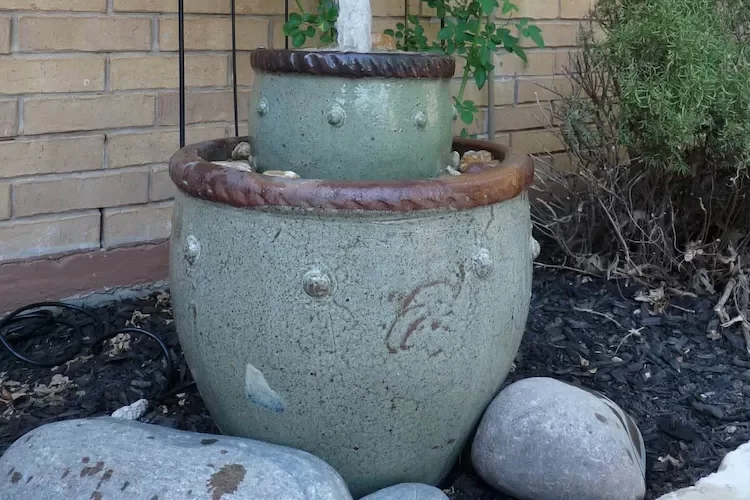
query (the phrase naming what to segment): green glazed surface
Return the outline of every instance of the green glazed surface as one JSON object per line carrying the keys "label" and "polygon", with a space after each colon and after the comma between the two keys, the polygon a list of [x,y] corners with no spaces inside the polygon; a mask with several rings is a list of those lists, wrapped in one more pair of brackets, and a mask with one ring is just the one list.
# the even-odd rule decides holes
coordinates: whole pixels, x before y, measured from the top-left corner
{"label": "green glazed surface", "polygon": [[354,79],[329,76],[323,77],[294,73],[275,74],[258,72],[249,101],[249,134],[253,139],[253,152],[260,170],[292,170],[304,178],[351,180],[415,179],[436,176],[449,161],[452,142],[453,110],[449,79],[368,78]]}
{"label": "green glazed surface", "polygon": [[485,409],[506,378],[519,346],[528,314],[532,274],[531,227],[527,194],[499,204],[467,210],[437,210],[402,213],[329,211],[321,214],[294,208],[241,209],[189,197],[179,191],[175,201],[171,247],[171,289],[177,330],[188,362],[206,404],[222,432],[298,448],[324,459],[342,475],[356,498],[403,481],[436,485],[450,470]]}

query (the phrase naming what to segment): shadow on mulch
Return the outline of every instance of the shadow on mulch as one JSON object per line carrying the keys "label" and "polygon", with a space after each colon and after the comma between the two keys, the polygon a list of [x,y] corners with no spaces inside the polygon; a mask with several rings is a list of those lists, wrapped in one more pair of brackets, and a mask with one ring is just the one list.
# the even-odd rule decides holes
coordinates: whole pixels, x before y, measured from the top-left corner
{"label": "shadow on mulch", "polygon": [[[669,491],[689,485],[717,469],[724,455],[750,439],[750,409],[744,401],[750,397],[750,357],[738,332],[726,331],[714,341],[706,335],[713,316],[711,300],[686,297],[672,301],[663,311],[652,311],[648,304],[634,300],[635,287],[583,277],[574,273],[537,269],[527,330],[508,383],[533,376],[550,376],[601,391],[629,412],[641,428],[647,448],[647,499],[653,499]],[[190,431],[218,433],[192,382],[174,330],[167,293],[107,305],[93,311],[113,329],[135,325],[159,334],[169,347],[175,367],[174,388],[165,394],[164,361],[157,343],[142,337],[120,337],[106,343],[99,353],[84,348],[74,360],[55,369],[33,368],[0,350],[0,455],[16,439],[37,426],[57,420],[104,415],[144,397],[152,403],[144,421]],[[499,500],[511,498],[495,492],[474,475],[466,453],[441,486],[452,500]],[[71,341],[67,338],[19,338],[17,333],[7,333],[16,348],[40,360]]]}

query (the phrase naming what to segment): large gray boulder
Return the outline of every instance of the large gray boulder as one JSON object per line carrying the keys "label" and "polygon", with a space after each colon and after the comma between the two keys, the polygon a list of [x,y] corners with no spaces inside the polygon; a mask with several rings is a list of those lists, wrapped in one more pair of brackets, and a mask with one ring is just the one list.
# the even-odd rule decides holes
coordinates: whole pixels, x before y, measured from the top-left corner
{"label": "large gray boulder", "polygon": [[353,500],[342,478],[322,460],[302,451],[246,439],[181,431],[139,422],[106,417],[100,418],[62,421],[42,426],[19,438],[0,459],[0,497],[4,500],[58,499],[75,500],[177,500]]}
{"label": "large gray boulder", "polygon": [[598,393],[573,386],[555,379],[539,377],[521,380],[506,387],[490,404],[481,421],[471,451],[473,464],[477,472],[489,485],[521,500],[641,500],[645,494],[645,448],[641,434],[632,418],[608,398]]}
{"label": "large gray boulder", "polygon": [[416,483],[403,483],[383,489],[360,499],[361,500],[449,500],[447,496],[439,489],[435,487]]}

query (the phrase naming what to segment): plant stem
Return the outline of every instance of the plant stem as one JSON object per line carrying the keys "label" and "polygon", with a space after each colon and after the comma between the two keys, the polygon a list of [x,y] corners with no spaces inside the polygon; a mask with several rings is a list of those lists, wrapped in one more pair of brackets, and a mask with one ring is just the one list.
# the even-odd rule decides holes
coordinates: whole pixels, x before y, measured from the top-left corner
{"label": "plant stem", "polygon": [[[466,86],[468,82],[470,70],[470,66],[468,63],[468,56],[467,59],[467,63],[464,68],[461,86],[457,98],[460,103],[463,103],[463,97]],[[472,39],[472,45],[469,51],[469,56],[476,50],[477,42],[477,33],[474,33]],[[481,19],[478,25],[478,28],[481,28]]]}
{"label": "plant stem", "polygon": [[468,81],[469,73],[469,67],[467,63],[464,68],[461,85],[458,94],[456,98],[459,103],[463,103],[463,97],[466,86]]}

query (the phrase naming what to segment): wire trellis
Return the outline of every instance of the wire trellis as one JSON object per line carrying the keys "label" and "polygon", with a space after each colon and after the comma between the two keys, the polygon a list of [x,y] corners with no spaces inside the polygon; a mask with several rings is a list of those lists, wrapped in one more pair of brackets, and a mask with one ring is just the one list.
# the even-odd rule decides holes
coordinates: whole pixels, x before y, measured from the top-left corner
{"label": "wire trellis", "polygon": [[[184,0],[178,0],[178,33],[179,71],[179,134],[180,148],[185,147],[186,125],[186,95],[185,72],[185,22]],[[233,97],[233,112],[235,136],[239,136],[238,92],[237,71],[236,14],[236,0],[230,0],[231,38],[232,77]],[[488,96],[491,106],[494,97],[492,88],[494,79],[490,77],[488,88]],[[290,9],[289,5],[291,0],[285,0],[284,16],[285,24],[289,19]],[[404,8],[405,18],[409,15],[409,0],[404,0]],[[495,128],[489,125],[487,132],[491,140]],[[289,37],[285,35],[284,48],[289,49]],[[493,121],[492,106],[488,112],[490,125]],[[445,27],[445,18],[440,18],[441,29]]]}

